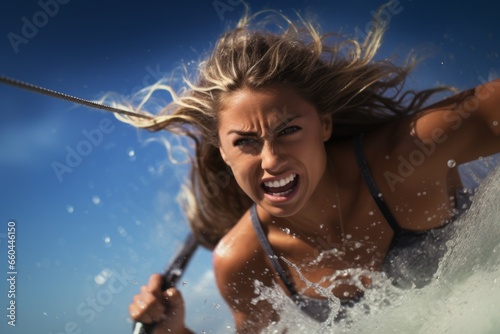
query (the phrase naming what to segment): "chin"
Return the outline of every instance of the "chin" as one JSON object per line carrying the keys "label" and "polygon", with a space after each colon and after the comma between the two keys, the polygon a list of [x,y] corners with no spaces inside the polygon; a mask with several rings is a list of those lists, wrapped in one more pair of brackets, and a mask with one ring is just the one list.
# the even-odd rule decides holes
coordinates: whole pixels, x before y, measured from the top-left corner
{"label": "chin", "polygon": [[267,212],[271,215],[275,217],[284,218],[292,216],[296,214],[300,210],[301,206],[295,204],[295,205],[289,204],[291,205],[278,205],[267,203],[264,204],[262,203],[259,205]]}

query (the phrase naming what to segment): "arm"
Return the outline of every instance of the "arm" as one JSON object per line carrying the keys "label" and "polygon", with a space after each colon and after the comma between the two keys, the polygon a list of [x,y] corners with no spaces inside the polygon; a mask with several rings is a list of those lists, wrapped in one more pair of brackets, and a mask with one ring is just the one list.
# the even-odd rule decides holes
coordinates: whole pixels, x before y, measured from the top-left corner
{"label": "arm", "polygon": [[442,159],[455,159],[457,163],[463,163],[500,152],[500,80],[494,80],[454,96],[428,108],[417,115],[412,126],[412,135],[424,142],[431,141],[445,149],[437,151],[445,152]]}

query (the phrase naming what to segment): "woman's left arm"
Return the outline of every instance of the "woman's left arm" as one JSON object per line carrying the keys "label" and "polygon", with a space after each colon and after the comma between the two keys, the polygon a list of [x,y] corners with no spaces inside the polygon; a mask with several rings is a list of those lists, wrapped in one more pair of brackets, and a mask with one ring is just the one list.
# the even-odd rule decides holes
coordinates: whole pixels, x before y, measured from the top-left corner
{"label": "woman's left arm", "polygon": [[[497,80],[489,82],[479,86],[474,89],[474,99],[478,101],[472,101],[470,102],[477,104],[477,112],[480,117],[495,135],[500,135],[500,79]],[[465,104],[468,101],[464,101]]]}
{"label": "woman's left arm", "polygon": [[449,158],[454,158],[458,163],[462,163],[500,152],[500,80],[495,80],[463,92],[434,105],[417,114],[412,125],[412,135],[425,143],[431,141],[444,149],[440,152],[446,152]]}

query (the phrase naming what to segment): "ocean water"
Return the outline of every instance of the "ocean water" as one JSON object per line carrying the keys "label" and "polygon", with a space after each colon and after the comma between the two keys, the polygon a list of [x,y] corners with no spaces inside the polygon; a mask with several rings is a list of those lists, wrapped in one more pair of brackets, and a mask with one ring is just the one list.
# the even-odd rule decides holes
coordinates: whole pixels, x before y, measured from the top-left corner
{"label": "ocean water", "polygon": [[[450,333],[457,334],[500,333],[500,233],[500,168],[493,168],[492,161],[482,161],[462,168],[462,172],[467,173],[468,183],[483,177],[482,184],[477,190],[472,207],[456,221],[457,229],[456,236],[447,243],[448,249],[431,283],[425,288],[404,290],[394,287],[383,274],[372,276],[374,280],[373,286],[365,290],[365,299],[347,311],[345,319],[334,323],[335,310],[325,323],[316,323],[301,313],[289,298],[285,297],[278,287],[271,289],[262,288],[262,298],[269,298],[274,301],[275,308],[280,310],[281,320],[267,328],[266,333],[281,333],[286,327],[289,333],[392,333],[433,334]],[[323,294],[330,298],[333,311],[338,308],[338,302],[333,295],[328,296],[327,290],[323,290]],[[487,175],[486,170],[494,169]]]}

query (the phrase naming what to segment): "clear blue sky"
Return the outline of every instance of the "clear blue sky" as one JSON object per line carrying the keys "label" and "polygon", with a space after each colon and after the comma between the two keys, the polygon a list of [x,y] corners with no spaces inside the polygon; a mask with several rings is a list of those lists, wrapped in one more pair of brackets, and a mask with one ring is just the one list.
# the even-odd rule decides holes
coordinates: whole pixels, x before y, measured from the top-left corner
{"label": "clear blue sky", "polygon": [[[15,220],[17,236],[16,327],[6,326],[7,288],[5,279],[0,279],[0,332],[5,333],[65,333],[77,328],[83,333],[127,333],[130,329],[127,308],[132,296],[153,272],[161,271],[186,233],[187,227],[176,200],[181,179],[185,178],[187,167],[169,164],[164,148],[157,143],[145,144],[145,139],[157,136],[137,130],[119,122],[109,113],[93,110],[2,85],[0,90],[0,269],[3,278],[8,271],[6,237],[8,220]],[[128,94],[164,75],[168,75],[179,63],[198,60],[210,49],[218,35],[237,20],[244,8],[235,1],[221,0],[227,11],[215,10],[214,1],[131,1],[59,0],[57,8],[54,0],[24,0],[0,4],[0,73],[87,99],[95,99],[109,91]],[[476,1],[465,5],[452,1],[420,1],[400,0],[400,13],[393,15],[383,48],[384,55],[403,54],[413,47],[420,47],[434,52],[418,69],[412,85],[422,87],[443,83],[467,89],[500,72],[500,6],[492,1]],[[232,322],[213,285],[210,252],[200,251],[190,267],[181,285],[187,300],[189,325],[198,331],[220,333]],[[256,10],[266,7],[283,10],[287,14],[293,14],[292,9],[315,13],[325,30],[334,29],[349,34],[364,30],[373,12],[383,1],[298,1],[250,1],[251,7]],[[70,165],[65,159],[71,159],[71,167],[59,173],[54,170],[54,164]],[[87,152],[85,156],[67,158],[72,149]]]}

